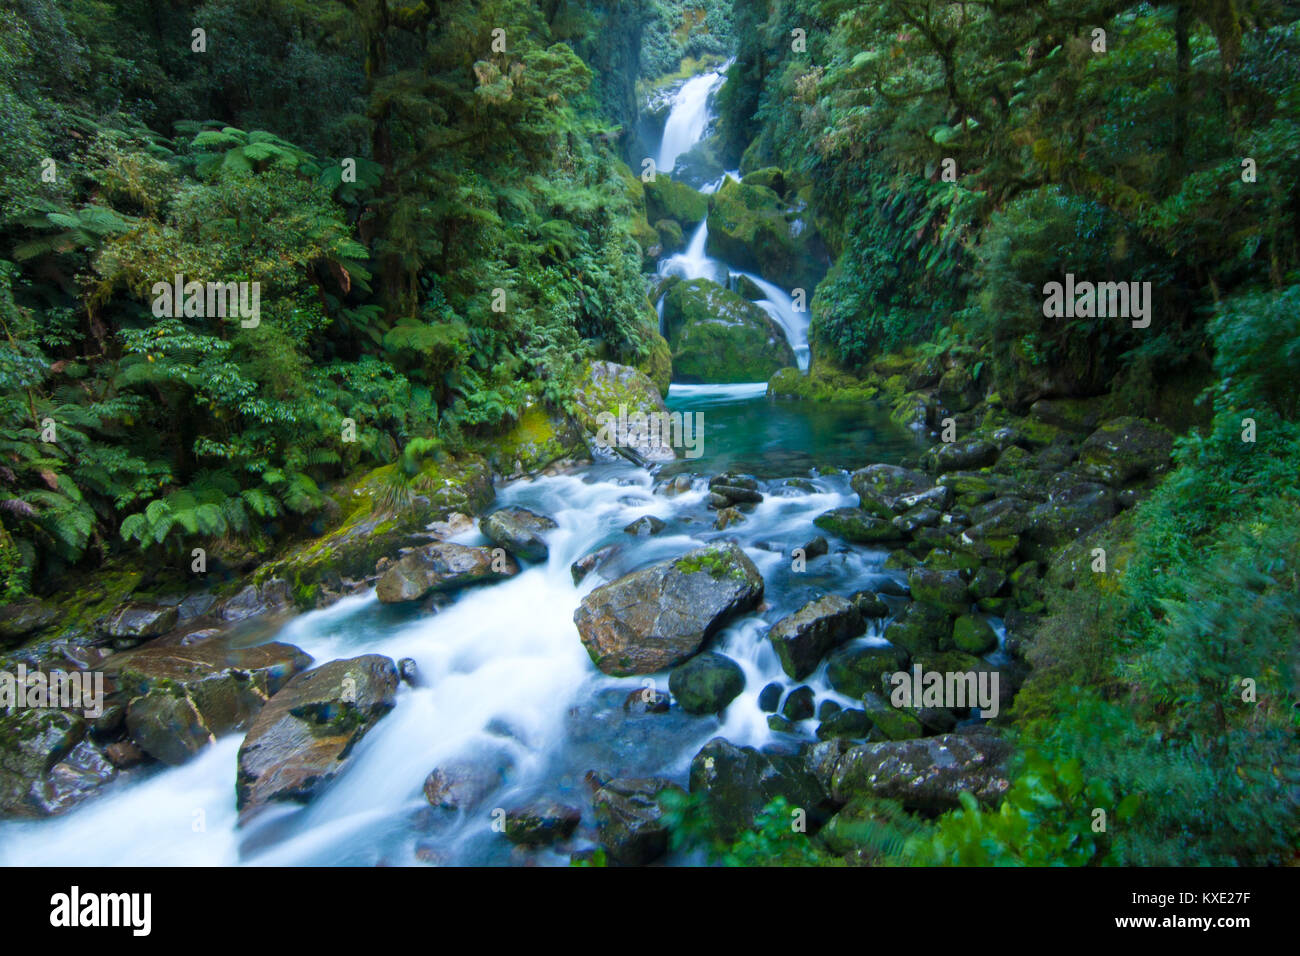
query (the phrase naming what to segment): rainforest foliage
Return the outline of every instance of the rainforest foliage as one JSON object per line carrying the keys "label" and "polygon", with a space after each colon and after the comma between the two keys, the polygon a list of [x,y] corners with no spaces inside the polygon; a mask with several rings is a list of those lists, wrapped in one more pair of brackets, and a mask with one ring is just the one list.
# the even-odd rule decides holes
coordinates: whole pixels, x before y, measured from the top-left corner
{"label": "rainforest foliage", "polygon": [[[886,349],[924,342],[926,355],[958,347],[979,358],[980,387],[1019,411],[1037,398],[1119,394],[1135,414],[1159,415],[1183,430],[1173,473],[1101,543],[1119,559],[1112,573],[1055,585],[1014,715],[1025,763],[1013,792],[995,813],[968,806],[919,837],[880,827],[876,842],[893,861],[968,863],[1260,864],[1294,859],[1297,843],[1296,694],[1300,533],[1295,528],[1300,447],[1295,383],[1300,372],[1300,193],[1300,5],[1281,0],[1138,3],[1092,0],[952,3],[927,0],[733,0],[737,58],[720,96],[723,147],[743,171],[779,164],[803,186],[834,259],[811,304],[815,359],[854,371]],[[1042,318],[1043,286],[1069,273],[1099,281],[1151,282],[1155,319],[1143,330],[1115,317]],[[1096,806],[1110,808],[1105,836],[1080,822]]]}
{"label": "rainforest foliage", "polygon": [[[645,356],[656,323],[640,276],[641,254],[631,232],[629,194],[620,173],[618,116],[631,117],[642,26],[663,12],[637,3],[510,0],[442,3],[135,0],[5,0],[0,5],[0,114],[6,146],[0,154],[0,566],[7,595],[48,587],[64,568],[98,563],[121,548],[178,549],[200,539],[255,537],[310,516],[320,504],[319,485],[360,465],[389,462],[414,438],[453,449],[510,424],[530,397],[563,404],[577,362],[596,354],[631,363]],[[184,281],[260,284],[260,318],[254,327],[233,315],[155,314],[153,285]]]}

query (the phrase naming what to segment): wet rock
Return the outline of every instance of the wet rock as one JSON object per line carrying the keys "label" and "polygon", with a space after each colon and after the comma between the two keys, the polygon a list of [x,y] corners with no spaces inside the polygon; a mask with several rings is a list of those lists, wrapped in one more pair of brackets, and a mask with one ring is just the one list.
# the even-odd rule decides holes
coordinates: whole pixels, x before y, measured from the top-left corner
{"label": "wet rock", "polygon": [[802,546],[803,555],[807,560],[826,555],[829,551],[829,544],[826,538],[822,536],[817,536]]}
{"label": "wet rock", "polygon": [[723,543],[697,549],[682,556],[627,575],[598,588],[585,596],[574,617],[580,636],[593,661],[603,672],[620,675],[650,673],[679,664],[697,652],[703,643],[735,615],[753,609],[762,599],[764,583],[757,569],[737,544]]}
{"label": "wet rock", "polygon": [[874,464],[853,473],[850,480],[854,492],[858,494],[862,510],[881,518],[889,519],[921,502],[904,503],[899,500],[929,490],[935,485],[928,476],[921,472],[886,464]]}
{"label": "wet rock", "polygon": [[128,647],[162,635],[174,628],[179,623],[179,612],[177,608],[137,603],[129,603],[116,609],[97,623],[97,632],[118,647]]}
{"label": "wet rock", "polygon": [[117,769],[127,769],[142,763],[145,759],[145,755],[139,747],[129,740],[119,740],[105,745],[104,752],[106,757]]}
{"label": "wet rock", "polygon": [[401,681],[411,686],[417,686],[419,679],[417,662],[412,658],[401,658],[397,665]]}
{"label": "wet rock", "polygon": [[953,619],[946,611],[930,605],[914,602],[906,607],[902,613],[885,628],[884,637],[892,645],[913,656],[938,649],[950,640]]}
{"label": "wet rock", "polygon": [[879,619],[887,617],[890,612],[889,605],[877,594],[867,591],[861,591],[852,595],[850,599],[858,609],[864,619]]}
{"label": "wet rock", "polygon": [[854,543],[876,543],[897,541],[906,537],[906,532],[896,527],[888,520],[869,514],[858,508],[846,507],[825,512],[814,519],[814,523],[817,527]]}
{"label": "wet rock", "polygon": [[86,723],[82,716],[65,711],[48,709],[21,709],[9,714],[0,715],[0,817],[34,817],[48,815],[40,789],[47,773],[70,753],[85,736]]}
{"label": "wet rock", "polygon": [[213,742],[215,738],[192,699],[188,696],[169,687],[162,686],[130,701],[127,711],[126,725],[129,738],[152,758],[171,766],[177,766],[187,761]]}
{"label": "wet rock", "polygon": [[915,568],[909,572],[908,581],[914,601],[937,608],[949,614],[958,615],[968,611],[971,603],[967,590],[967,583],[959,572],[934,570],[927,568]]}
{"label": "wet rock", "polygon": [[1012,749],[997,737],[980,734],[966,735],[950,734],[912,740],[871,743],[852,748],[839,759],[832,776],[832,791],[835,798],[846,803],[853,799],[879,797],[901,800],[908,809],[937,812],[959,807],[958,792],[968,791],[986,806],[995,806],[1010,788],[1006,763]]}
{"label": "wet rock", "polygon": [[958,617],[954,624],[953,633],[953,642],[958,650],[979,656],[989,652],[997,647],[997,636],[991,625],[983,617],[967,614]]}
{"label": "wet rock", "polygon": [[690,792],[703,795],[715,835],[729,842],[752,826],[756,815],[772,800],[781,795],[794,807],[806,809],[811,831],[828,817],[827,795],[812,774],[808,772],[801,758],[782,759],[748,747],[738,747],[722,738],[713,738],[692,759],[690,774]]}
{"label": "wet rock", "polygon": [[[277,642],[238,648],[221,638],[216,637],[193,645],[151,645],[112,656],[103,663],[104,674],[114,678],[129,698],[182,697],[188,699],[198,717],[197,724],[185,705],[164,700],[131,702],[137,713],[133,723],[149,737],[149,743],[132,736],[152,757],[173,764],[203,746],[208,737],[246,728],[268,700],[294,676],[311,665],[311,657],[292,645]],[[149,723],[156,718],[180,730],[186,740],[177,751],[159,738],[160,728]]]}
{"label": "wet rock", "polygon": [[585,430],[593,455],[607,459],[617,454],[643,467],[675,461],[676,453],[669,439],[662,431],[645,427],[649,420],[646,416],[666,416],[667,410],[658,387],[646,374],[634,368],[605,361],[593,361],[586,377],[575,391],[576,417]]}
{"label": "wet rock", "polygon": [[787,718],[781,714],[773,713],[767,715],[766,722],[769,729],[776,733],[793,734],[796,729],[794,724]]}
{"label": "wet rock", "polygon": [[1085,473],[1113,486],[1123,485],[1137,478],[1161,473],[1168,468],[1172,451],[1173,435],[1164,427],[1143,419],[1128,416],[1109,421],[1093,432],[1080,448],[1080,466]]}
{"label": "wet rock", "polygon": [[544,846],[568,838],[576,829],[581,818],[581,810],[550,800],[541,800],[507,811],[505,819],[505,836],[514,844],[528,846]]}
{"label": "wet rock", "polygon": [[43,631],[58,620],[58,609],[33,597],[0,606],[0,646],[4,646],[19,643]]}
{"label": "wet rock", "polygon": [[292,603],[287,583],[281,579],[275,578],[260,586],[250,584],[222,603],[219,613],[220,620],[232,623],[285,609]]}
{"label": "wet rock", "polygon": [[758,697],[758,705],[760,710],[768,713],[775,712],[779,706],[783,690],[782,685],[776,682],[771,682],[762,689]]}
{"label": "wet rock", "polygon": [[942,515],[935,509],[923,506],[919,506],[893,518],[890,523],[900,532],[905,535],[911,535],[924,528],[932,528],[939,524]]}
{"label": "wet rock", "polygon": [[553,519],[521,507],[509,507],[492,512],[480,520],[480,530],[490,541],[522,559],[531,562],[543,562],[547,559],[548,549],[544,535],[558,527]]}
{"label": "wet rock", "polygon": [[873,726],[871,719],[862,709],[841,709],[822,721],[817,728],[816,735],[819,740],[842,739],[861,740],[866,738],[871,731]]}
{"label": "wet rock", "polygon": [[669,831],[663,820],[659,797],[664,791],[685,792],[682,788],[663,778],[646,777],[642,778],[617,778],[607,781],[593,795],[594,814],[600,841],[610,860],[621,865],[640,866],[653,862],[668,850]]}
{"label": "wet rock", "polygon": [[905,669],[908,655],[898,647],[854,644],[842,647],[832,652],[827,661],[827,679],[833,689],[847,696],[860,699],[867,693],[878,691],[882,686],[882,678],[886,675]]}
{"label": "wet rock", "polygon": [[935,449],[934,460],[936,470],[941,472],[978,469],[994,463],[998,457],[999,449],[992,443],[979,438],[966,441],[943,443]]}
{"label": "wet rock", "polygon": [[270,801],[306,802],[347,768],[356,744],[394,706],[398,677],[394,661],[380,655],[366,655],[352,659],[333,661],[294,677],[268,701],[253,723],[239,751],[236,796],[242,820]]}
{"label": "wet rock", "polygon": [[720,713],[743,691],[745,684],[744,674],[737,663],[724,655],[714,652],[707,652],[695,656],[672,671],[669,680],[670,691],[681,707],[688,713],[699,715]]}
{"label": "wet rock", "polygon": [[467,546],[450,542],[439,542],[415,550],[404,555],[383,573],[376,586],[376,595],[381,603],[396,603],[420,600],[432,592],[453,590],[473,584],[502,579],[518,574],[518,564],[506,552],[484,547]]}
{"label": "wet rock", "polygon": [[608,561],[620,553],[621,549],[618,545],[608,545],[586,555],[574,562],[570,567],[571,575],[575,585],[579,584],[592,572],[601,570]]}
{"label": "wet rock", "polygon": [[623,529],[624,533],[635,536],[651,536],[659,534],[666,526],[664,521],[653,515],[644,515],[629,524]]}
{"label": "wet rock", "polygon": [[823,701],[818,705],[817,714],[817,719],[823,722],[828,720],[837,713],[844,709],[842,705],[833,700],[828,699]]}
{"label": "wet rock", "polygon": [[972,599],[982,600],[994,597],[1006,583],[1006,574],[1000,570],[985,566],[978,569],[973,576],[968,586],[968,591]]}
{"label": "wet rock", "polygon": [[671,705],[671,696],[655,689],[646,687],[629,693],[623,702],[623,710],[631,714],[660,714],[669,712]]}
{"label": "wet rock", "polygon": [[435,769],[426,779],[423,789],[426,798],[432,807],[450,811],[470,811],[481,805],[484,800],[505,782],[508,767],[504,763],[479,760],[458,760]]}
{"label": "wet rock", "polygon": [[714,526],[715,530],[723,530],[734,525],[745,522],[746,518],[737,508],[731,507],[725,507],[718,511]]}
{"label": "wet rock", "polygon": [[81,740],[64,759],[54,765],[44,779],[37,781],[31,789],[32,800],[41,816],[53,816],[70,810],[95,794],[99,788],[113,779],[118,770],[89,740]]}
{"label": "wet rock", "polygon": [[852,602],[838,595],[824,595],[774,624],[767,635],[786,673],[795,680],[803,680],[814,671],[821,660],[830,650],[862,632],[864,627],[860,612]]}
{"label": "wet rock", "polygon": [[787,697],[782,707],[782,714],[788,721],[799,721],[811,718],[814,714],[815,695],[813,689],[805,685],[792,690]]}

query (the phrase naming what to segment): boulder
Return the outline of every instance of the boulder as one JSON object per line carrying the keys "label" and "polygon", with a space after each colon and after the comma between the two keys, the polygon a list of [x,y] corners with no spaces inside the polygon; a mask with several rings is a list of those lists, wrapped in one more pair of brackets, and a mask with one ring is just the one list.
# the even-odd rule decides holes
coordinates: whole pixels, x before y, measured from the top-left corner
{"label": "boulder", "polygon": [[685,712],[698,715],[720,713],[743,691],[745,684],[744,673],[736,662],[724,655],[714,652],[707,652],[695,656],[672,671],[669,680],[669,690]]}
{"label": "boulder", "polygon": [[44,630],[56,622],[59,616],[58,609],[35,598],[30,598],[0,606],[0,647],[21,642]]}
{"label": "boulder", "polygon": [[696,653],[707,639],[735,615],[755,608],[763,596],[764,584],[758,570],[737,544],[725,543],[711,545],[624,576],[587,594],[573,617],[590,657],[604,673],[620,675],[651,673],[677,665]]}
{"label": "boulder", "polygon": [[805,605],[796,612],[780,620],[770,628],[767,635],[786,673],[795,680],[803,680],[814,671],[824,656],[834,648],[862,632],[865,624],[858,609],[850,600],[838,595],[825,595]]}
{"label": "boulder", "polygon": [[675,284],[664,297],[664,322],[668,341],[672,351],[673,375],[677,381],[719,383],[765,381],[779,369],[795,365],[795,357],[782,329],[765,310],[742,296],[707,279],[695,279]]}
{"label": "boulder", "polygon": [[625,534],[640,537],[652,536],[660,533],[667,526],[663,520],[653,515],[644,515],[628,524],[623,530]]}
{"label": "boulder", "polygon": [[882,686],[882,677],[905,669],[908,658],[906,652],[891,645],[886,646],[854,644],[839,648],[830,654],[827,663],[827,679],[833,689],[847,696],[861,699],[865,694],[879,691]]}
{"label": "boulder", "polygon": [[952,617],[943,609],[927,604],[914,602],[906,607],[902,613],[886,626],[883,637],[892,645],[912,656],[936,650],[951,641]]}
{"label": "boulder", "polygon": [[132,646],[165,634],[179,623],[179,608],[137,603],[129,603],[116,609],[97,623],[97,632],[118,647]]}
{"label": "boulder", "polygon": [[529,846],[542,846],[568,838],[573,833],[581,819],[581,813],[579,809],[550,800],[541,800],[507,811],[505,819],[505,835],[513,844]]}
{"label": "boulder", "polygon": [[682,182],[659,173],[653,180],[643,183],[648,221],[654,223],[664,219],[671,220],[679,225],[679,232],[690,231],[706,218],[708,212],[709,202],[708,197]]}
{"label": "boulder", "polygon": [[394,705],[399,676],[393,660],[374,654],[330,662],[294,677],[269,700],[251,726],[239,750],[236,788],[237,806],[244,820],[270,801],[307,802],[347,768],[356,745]]}
{"label": "boulder", "polygon": [[949,614],[956,615],[966,613],[969,609],[971,602],[966,581],[959,572],[935,570],[919,567],[911,570],[908,576],[909,587],[914,601],[937,608]]}
{"label": "boulder", "polygon": [[6,714],[0,714],[0,817],[36,817],[49,815],[50,811],[43,799],[41,791],[46,775],[80,743],[86,733],[86,721],[79,715],[66,711],[50,709],[25,708]]}
{"label": "boulder", "polygon": [[965,441],[945,442],[937,446],[934,453],[935,470],[941,472],[978,469],[992,464],[998,459],[999,449],[993,443],[979,438]]}
{"label": "boulder", "polygon": [[423,788],[424,794],[431,806],[448,811],[471,811],[504,783],[508,767],[504,761],[467,760],[452,761],[433,770],[426,779]]}
{"label": "boulder", "polygon": [[738,747],[722,738],[713,738],[695,755],[690,767],[690,791],[703,797],[714,834],[729,843],[752,826],[759,812],[776,797],[784,797],[792,807],[803,808],[807,813],[811,831],[829,817],[829,802],[825,791],[799,758],[783,758],[762,753],[751,747]]}
{"label": "boulder", "polygon": [[522,559],[533,562],[544,562],[549,554],[544,535],[558,526],[553,519],[521,507],[509,507],[492,512],[480,520],[480,530],[490,541]]}
{"label": "boulder", "polygon": [[830,510],[814,518],[815,526],[851,542],[860,543],[877,543],[897,541],[906,538],[906,532],[892,524],[890,520],[874,516],[858,508],[847,507]]}
{"label": "boulder", "polygon": [[638,369],[606,361],[593,361],[574,393],[576,418],[585,431],[592,453],[600,457],[622,456],[643,467],[674,461],[676,457],[670,435],[663,435],[664,429],[647,428],[648,420],[663,422],[667,412],[662,396],[654,381]]}
{"label": "boulder", "polygon": [[434,592],[451,591],[473,584],[510,577],[518,573],[519,567],[511,556],[486,547],[468,546],[451,542],[438,542],[410,551],[385,570],[376,585],[376,595],[381,603],[399,603],[419,600]]}
{"label": "boulder", "polygon": [[979,734],[947,734],[928,738],[863,744],[848,751],[837,762],[831,780],[832,793],[836,800],[846,803],[854,799],[881,797],[900,800],[908,809],[931,812],[940,812],[959,807],[958,794],[965,790],[986,806],[995,806],[1010,788],[1007,764],[1011,747],[994,736]]}
{"label": "boulder", "polygon": [[958,617],[954,624],[952,637],[953,643],[959,651],[979,656],[986,654],[997,647],[997,634],[985,618],[968,613]]}
{"label": "boulder", "polygon": [[785,204],[778,194],[765,186],[746,184],[728,178],[709,199],[707,252],[739,268],[755,272],[786,289],[798,288],[813,289],[825,271],[820,261],[824,256],[807,212]]}
{"label": "boulder", "polygon": [[1160,473],[1168,468],[1172,451],[1173,437],[1167,428],[1143,419],[1127,416],[1107,422],[1091,434],[1080,448],[1079,459],[1083,472],[1112,486],[1124,485],[1135,479]]}
{"label": "boulder", "polygon": [[886,464],[874,464],[853,473],[850,480],[853,491],[859,495],[861,509],[882,519],[888,519],[924,502],[910,497],[932,489],[935,483],[922,472]]}
{"label": "boulder", "polygon": [[668,790],[684,793],[681,787],[663,778],[645,777],[641,778],[615,778],[604,783],[593,795],[593,809],[600,842],[611,861],[621,865],[641,866],[653,862],[668,850],[669,831],[663,819],[659,799],[660,794]]}

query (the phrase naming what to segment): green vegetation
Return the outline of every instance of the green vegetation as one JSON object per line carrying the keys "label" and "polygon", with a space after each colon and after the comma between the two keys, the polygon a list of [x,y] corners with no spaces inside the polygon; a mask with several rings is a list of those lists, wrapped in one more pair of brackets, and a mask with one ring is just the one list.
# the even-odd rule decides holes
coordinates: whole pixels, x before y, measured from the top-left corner
{"label": "green vegetation", "polygon": [[[311,521],[326,503],[321,486],[364,467],[399,461],[405,477],[416,454],[460,454],[514,425],[527,407],[565,408],[588,356],[652,365],[666,381],[663,353],[642,284],[634,222],[644,217],[623,185],[610,118],[630,120],[643,12],[612,4],[468,3],[182,3],[160,17],[150,2],[9,0],[0,6],[0,103],[6,142],[0,186],[0,588],[9,596],[54,590],[63,574],[138,548],[179,567],[189,547],[259,547]],[[260,312],[256,324],[191,309],[156,315],[154,284],[181,281],[260,284]],[[508,26],[505,52],[492,50],[495,24]],[[191,27],[206,30],[206,51],[192,49]]]}

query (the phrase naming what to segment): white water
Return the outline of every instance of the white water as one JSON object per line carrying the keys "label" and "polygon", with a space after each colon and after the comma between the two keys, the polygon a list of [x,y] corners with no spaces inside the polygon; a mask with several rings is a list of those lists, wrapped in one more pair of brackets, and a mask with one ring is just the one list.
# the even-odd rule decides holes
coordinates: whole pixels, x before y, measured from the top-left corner
{"label": "white water", "polygon": [[695,77],[686,82],[678,92],[665,125],[664,134],[655,168],[660,172],[671,172],[678,156],[688,151],[701,139],[711,117],[708,107],[709,100],[721,85],[725,77],[724,72],[720,70]]}
{"label": "white water", "polygon": [[[741,526],[713,532],[702,480],[692,491],[670,498],[651,493],[649,472],[622,465],[602,469],[600,479],[565,476],[519,482],[502,490],[498,504],[528,506],[553,516],[560,527],[549,535],[550,559],[503,583],[467,591],[439,614],[398,617],[368,594],[298,617],[276,636],[311,653],[317,664],[370,652],[418,661],[419,687],[401,686],[394,711],[380,720],[358,746],[348,771],[309,806],[276,806],[240,829],[233,799],[239,735],[228,736],[185,765],[110,785],[110,791],[55,821],[0,824],[0,864],[97,865],[134,864],[403,864],[415,862],[415,846],[425,842],[450,862],[507,862],[509,847],[490,827],[490,811],[545,794],[582,807],[581,776],[589,769],[684,777],[690,758],[709,738],[720,734],[739,745],[764,743],[772,736],[756,698],[766,682],[785,679],[764,633],[773,621],[796,606],[823,575],[835,576],[835,590],[844,594],[877,578],[884,553],[856,551],[821,558],[818,573],[792,575],[788,550],[818,534],[811,521],[818,513],[853,501],[842,477],[817,479],[818,493],[794,495],[775,487]],[[583,594],[605,580],[594,571],[579,588],[570,580],[569,563],[610,541],[623,545],[623,555],[606,573],[610,578],[722,536],[737,538],[768,581],[769,612],[740,618],[715,644],[745,670],[746,688],[723,719],[648,716],[634,753],[622,752],[616,741],[575,744],[573,728],[601,730],[593,717],[574,725],[570,710],[589,704],[604,688],[616,688],[619,698],[642,687],[641,678],[616,679],[597,673],[587,658],[571,618]],[[429,810],[420,789],[430,770],[458,756],[502,755],[512,768],[504,785],[477,813],[447,816],[431,828],[418,822]],[[684,396],[702,401],[744,399],[758,385],[694,386]],[[654,514],[670,524],[655,538],[630,538],[620,529],[643,514]],[[846,701],[828,689],[820,671],[807,682],[824,698]],[[666,673],[652,678],[666,692]],[[458,540],[481,541],[473,531]]]}

